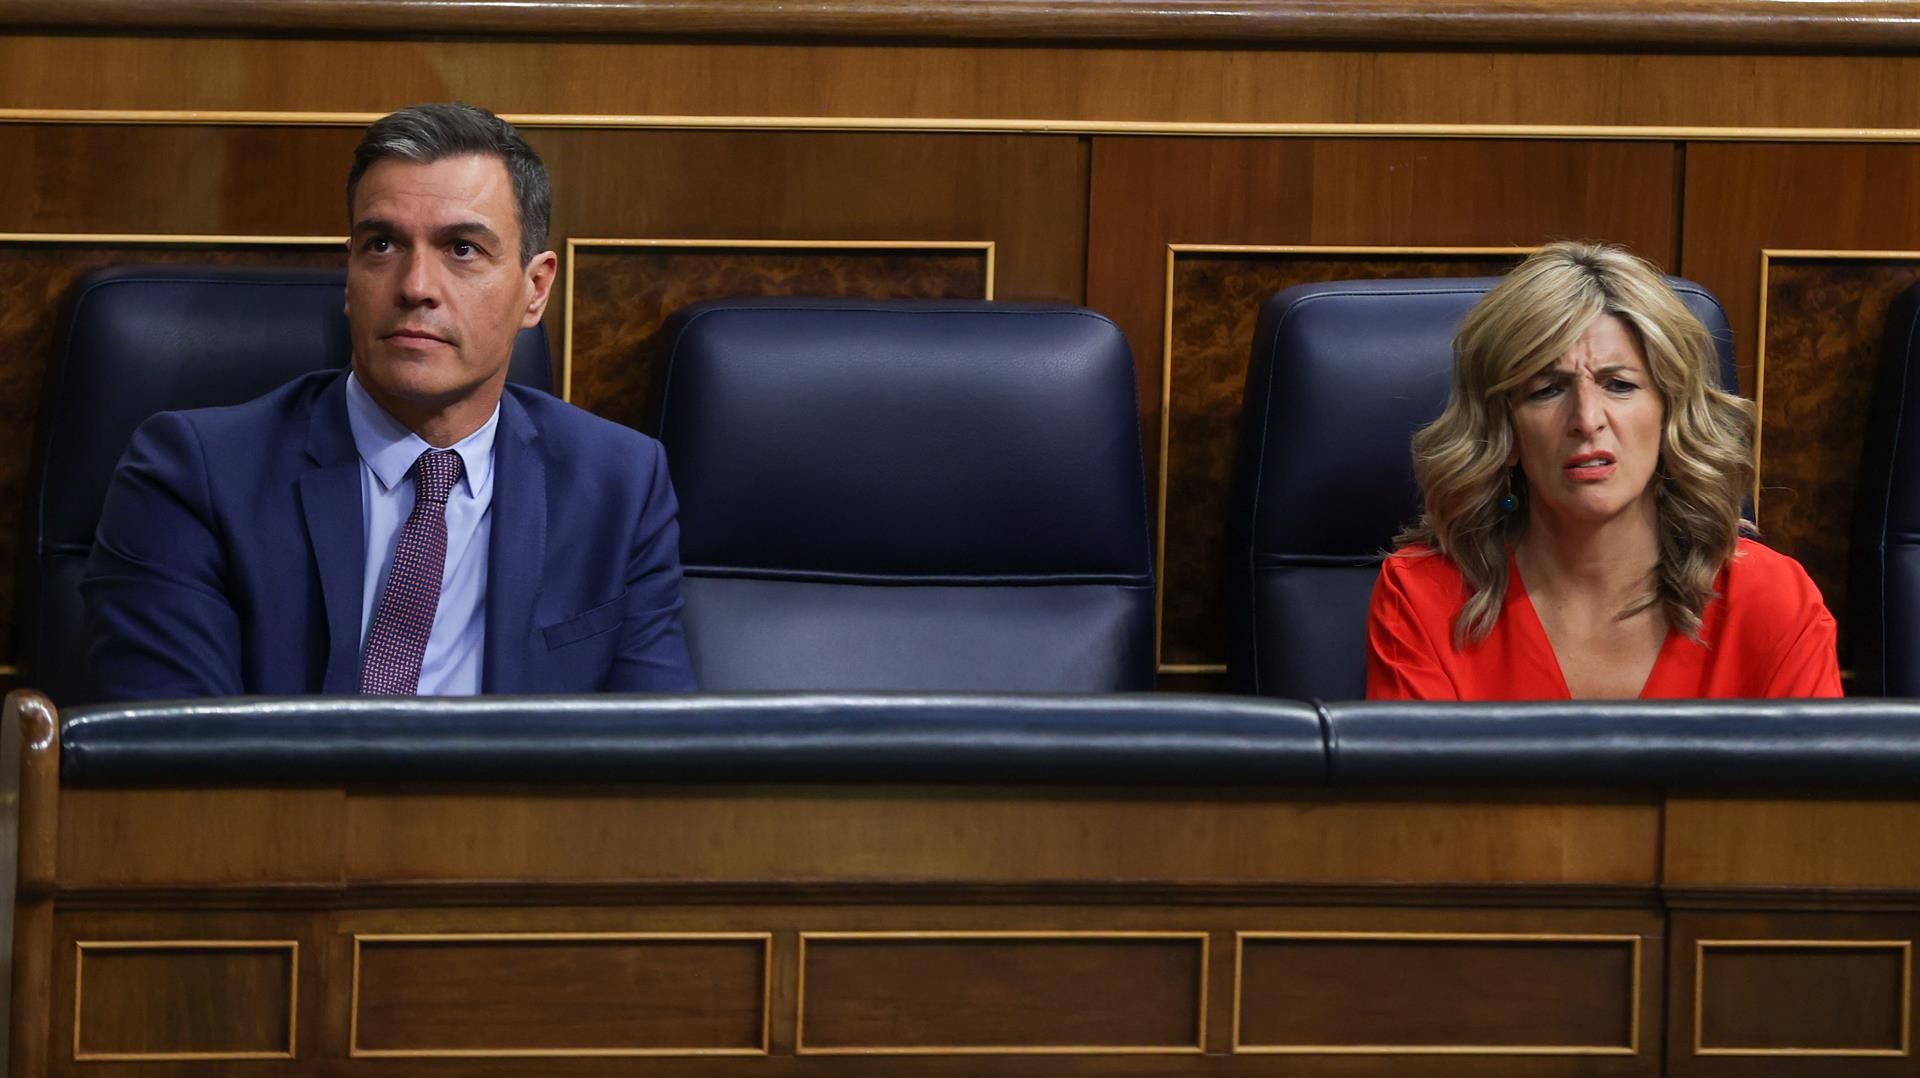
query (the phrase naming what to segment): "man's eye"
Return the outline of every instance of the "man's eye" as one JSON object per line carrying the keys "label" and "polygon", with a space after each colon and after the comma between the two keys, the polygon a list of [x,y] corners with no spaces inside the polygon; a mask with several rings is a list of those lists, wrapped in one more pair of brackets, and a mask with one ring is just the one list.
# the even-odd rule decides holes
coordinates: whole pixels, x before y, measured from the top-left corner
{"label": "man's eye", "polygon": [[464,241],[456,241],[450,245],[450,252],[457,258],[465,259],[479,256],[479,250],[474,244]]}
{"label": "man's eye", "polygon": [[373,254],[385,254],[393,249],[392,241],[384,237],[374,237],[364,242],[363,249],[367,252]]}

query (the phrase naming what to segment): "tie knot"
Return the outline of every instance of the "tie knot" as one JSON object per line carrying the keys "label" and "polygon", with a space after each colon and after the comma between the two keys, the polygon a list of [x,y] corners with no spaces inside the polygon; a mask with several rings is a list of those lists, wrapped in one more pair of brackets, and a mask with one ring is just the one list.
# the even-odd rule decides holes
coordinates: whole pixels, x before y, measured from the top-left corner
{"label": "tie knot", "polygon": [[423,501],[444,506],[455,483],[462,477],[463,463],[461,456],[453,450],[430,450],[425,451],[417,458],[414,468],[416,483],[416,501]]}

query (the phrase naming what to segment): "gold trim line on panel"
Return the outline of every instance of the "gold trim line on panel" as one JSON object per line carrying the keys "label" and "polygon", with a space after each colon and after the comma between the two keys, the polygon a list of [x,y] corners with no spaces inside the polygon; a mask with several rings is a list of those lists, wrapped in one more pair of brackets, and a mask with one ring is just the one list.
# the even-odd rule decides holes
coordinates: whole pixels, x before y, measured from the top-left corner
{"label": "gold trim line on panel", "polygon": [[[954,1056],[993,1055],[1183,1055],[1204,1054],[1206,1045],[1208,986],[1210,970],[1210,933],[1203,931],[1177,931],[931,930],[925,931],[803,931],[798,933],[794,1055],[799,1056]],[[1190,1046],[1121,1045],[1117,1046],[1045,1045],[855,1047],[811,1048],[804,1043],[805,1020],[807,949],[808,941],[900,941],[955,940],[961,941],[1138,940],[1189,941],[1199,945],[1196,1042]]]}
{"label": "gold trim line on panel", "polygon": [[[1790,939],[1698,939],[1694,947],[1693,1038],[1692,1049],[1695,1056],[1778,1057],[1905,1057],[1909,1055],[1912,999],[1912,940]],[[1901,985],[1899,1005],[1899,1048],[1749,1048],[1734,1046],[1705,1047],[1703,1043],[1704,959],[1708,948],[1727,950],[1897,950],[1901,957]]]}
{"label": "gold trim line on panel", "polygon": [[[1642,980],[1643,938],[1636,934],[1342,931],[1238,931],[1235,935],[1231,1052],[1235,1054],[1304,1055],[1568,1056],[1630,1056],[1639,1055],[1643,985]],[[1241,1040],[1245,943],[1265,940],[1481,943],[1578,944],[1624,944],[1630,949],[1629,1025],[1627,1046],[1483,1045],[1246,1045]]]}
{"label": "gold trim line on panel", "polygon": [[348,236],[274,236],[203,234],[118,233],[32,233],[0,232],[0,243],[41,244],[60,244],[222,246],[340,246],[344,257]]}
{"label": "gold trim line on panel", "polygon": [[1920,261],[1920,251],[1762,248],[1760,252],[1758,311],[1755,338],[1754,402],[1755,414],[1753,457],[1754,475],[1751,496],[1754,525],[1759,525],[1760,496],[1762,489],[1761,472],[1765,411],[1767,341],[1771,263],[1774,259],[1816,261]]}
{"label": "gold trim line on panel", "polygon": [[980,252],[984,257],[983,301],[995,299],[996,240],[947,241],[909,240],[819,240],[684,238],[568,238],[565,246],[566,276],[564,287],[560,396],[562,400],[572,403],[573,350],[577,253],[582,248],[615,249],[632,248],[687,249],[800,250],[935,251]]}
{"label": "gold trim line on panel", "polygon": [[[1920,128],[1702,125],[1430,123],[1384,122],[1261,122],[1046,118],[805,116],[701,114],[572,114],[508,113],[501,117],[522,129],[840,131],[1017,134],[1267,137],[1282,138],[1432,138],[1677,141],[1762,141],[1920,143]],[[364,127],[385,114],[376,112],[293,110],[0,108],[0,124],[333,127]]]}
{"label": "gold trim line on panel", "polygon": [[[135,1062],[245,1060],[277,1060],[297,1058],[298,987],[299,981],[299,942],[295,940],[75,940],[75,955],[73,1060],[77,1062]],[[289,952],[288,1041],[285,1052],[238,1051],[234,1052],[85,1052],[82,1048],[82,1019],[84,992],[84,961],[88,952],[126,951],[179,951],[184,950]]]}
{"label": "gold trim line on panel", "polygon": [[1211,674],[1227,672],[1226,663],[1168,663],[1164,657],[1164,610],[1166,590],[1166,547],[1172,410],[1173,334],[1176,266],[1179,256],[1198,254],[1225,255],[1290,255],[1355,256],[1378,255],[1451,258],[1523,256],[1534,251],[1536,247],[1489,246],[1316,245],[1304,244],[1279,245],[1171,243],[1167,243],[1162,337],[1159,482],[1156,493],[1154,637],[1154,657],[1157,674]]}
{"label": "gold trim line on panel", "polygon": [[[456,1059],[517,1058],[758,1057],[770,1054],[772,932],[606,932],[354,933],[349,1002],[349,1058],[435,1058]],[[362,947],[364,943],[387,944],[546,943],[561,942],[760,942],[763,950],[760,1048],[548,1048],[510,1049],[363,1049],[358,1045]]]}

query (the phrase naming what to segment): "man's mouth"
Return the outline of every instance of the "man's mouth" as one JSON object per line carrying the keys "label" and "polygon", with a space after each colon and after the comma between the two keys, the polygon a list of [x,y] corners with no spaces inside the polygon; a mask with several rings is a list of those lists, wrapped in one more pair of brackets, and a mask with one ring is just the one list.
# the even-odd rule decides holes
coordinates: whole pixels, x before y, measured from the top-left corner
{"label": "man's mouth", "polygon": [[446,344],[450,342],[444,337],[429,331],[418,329],[401,329],[388,334],[386,339],[402,343],[416,342],[421,343],[437,343]]}

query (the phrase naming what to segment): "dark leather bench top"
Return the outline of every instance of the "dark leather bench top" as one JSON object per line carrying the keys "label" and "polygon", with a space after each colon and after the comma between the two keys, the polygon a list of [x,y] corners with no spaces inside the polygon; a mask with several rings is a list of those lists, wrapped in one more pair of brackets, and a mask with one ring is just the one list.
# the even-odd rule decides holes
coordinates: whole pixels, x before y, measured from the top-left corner
{"label": "dark leather bench top", "polygon": [[1297,703],[1163,695],[709,695],[688,696],[495,697],[427,700],[336,698],[240,698],[75,709],[63,723],[62,779],[68,785],[307,785],[421,783],[710,783],[714,782],[1209,785],[1298,785],[1324,781],[1325,758],[1321,719],[1311,706]]}
{"label": "dark leather bench top", "polygon": [[1871,700],[1469,704],[1338,703],[1327,706],[1330,781],[1343,786],[1415,784],[1522,786],[1527,785],[1798,790],[1807,788],[1920,787],[1920,706],[1911,700]]}
{"label": "dark leather bench top", "polygon": [[393,700],[346,697],[245,698],[73,709],[63,723],[62,781],[81,786],[699,783],[850,783],[1235,787],[1273,788],[1330,783],[1339,787],[1563,787],[1772,791],[1920,788],[1920,702],[1900,700],[1475,704],[1311,703],[1241,697],[1163,695],[706,694],[689,696],[496,697]]}

